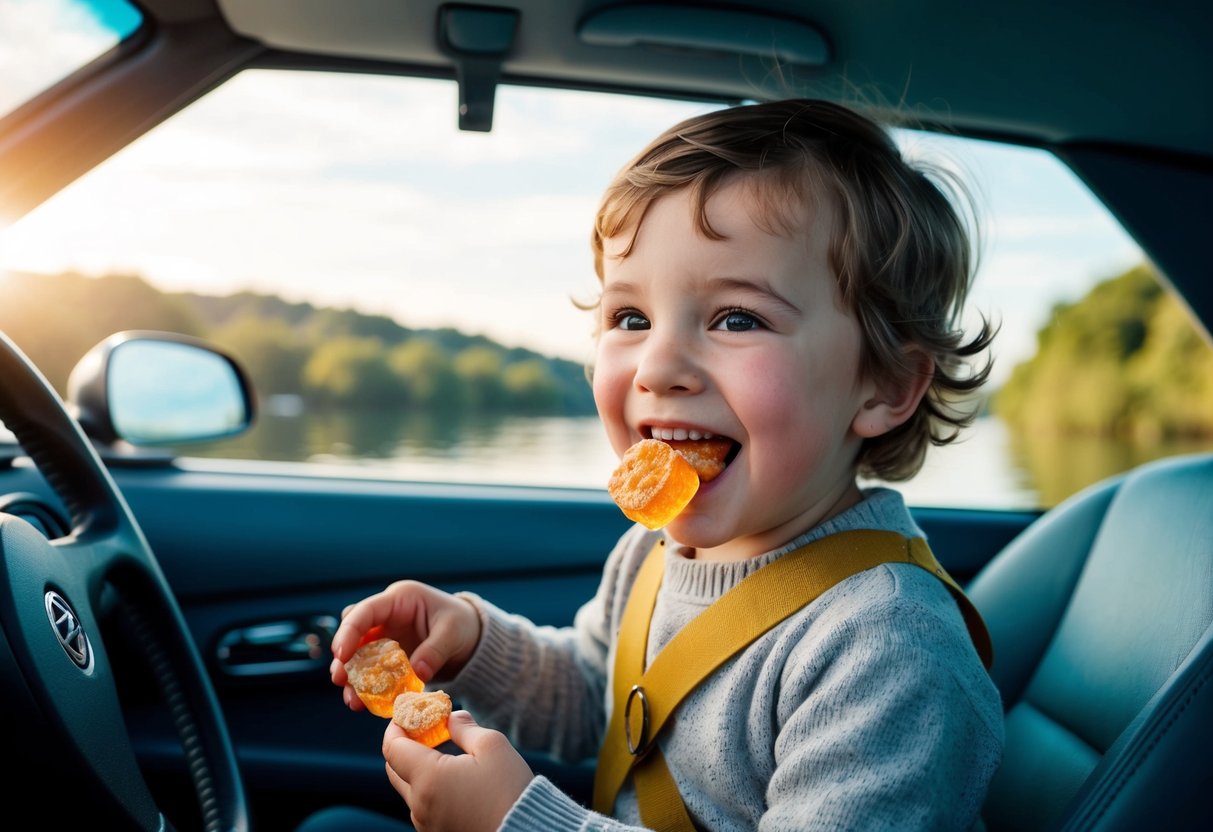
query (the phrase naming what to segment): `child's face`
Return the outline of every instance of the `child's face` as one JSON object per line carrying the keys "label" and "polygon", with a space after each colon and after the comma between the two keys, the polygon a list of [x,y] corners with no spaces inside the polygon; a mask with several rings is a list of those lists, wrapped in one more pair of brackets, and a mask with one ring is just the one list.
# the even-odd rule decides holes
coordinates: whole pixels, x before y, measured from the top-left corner
{"label": "child's face", "polygon": [[703,485],[690,505],[668,528],[675,540],[698,549],[697,557],[734,560],[754,556],[781,544],[859,500],[853,465],[861,439],[852,427],[876,392],[860,375],[861,335],[857,320],[843,306],[827,255],[835,210],[825,199],[813,213],[805,208],[809,231],[790,236],[769,234],[753,222],[757,204],[743,180],[736,180],[720,189],[707,204],[710,223],[725,239],[711,240],[695,230],[692,197],[685,189],[659,198],[646,212],[630,255],[618,258],[628,241],[627,233],[605,240],[601,330],[593,379],[595,400],[616,453],[664,428],[726,435],[737,443],[734,459],[719,477]]}

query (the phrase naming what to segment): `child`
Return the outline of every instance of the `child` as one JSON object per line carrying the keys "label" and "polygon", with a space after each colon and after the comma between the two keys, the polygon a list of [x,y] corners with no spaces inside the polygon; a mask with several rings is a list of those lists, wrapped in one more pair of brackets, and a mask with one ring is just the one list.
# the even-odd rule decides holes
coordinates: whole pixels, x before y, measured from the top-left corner
{"label": "child", "polygon": [[[601,286],[593,389],[609,440],[618,455],[642,438],[727,442],[729,465],[662,531],[630,528],[611,553],[598,591],[566,629],[540,628],[469,594],[450,595],[414,582],[400,582],[348,609],[333,642],[333,682],[345,685],[344,662],[368,628],[380,624],[405,647],[422,679],[435,679],[498,734],[458,711],[451,719],[451,738],[466,754],[449,756],[410,742],[389,725],[383,745],[388,775],[421,830],[625,829],[642,824],[634,777],[626,778],[605,815],[591,813],[531,771],[509,742],[576,761],[598,754],[611,713],[621,706],[611,686],[621,619],[641,565],[657,540],[665,539],[664,572],[646,637],[648,662],[701,612],[742,580],[813,541],[860,528],[923,537],[896,490],[858,487],[860,474],[901,481],[917,473],[929,443],[944,444],[971,418],[954,404],[985,381],[989,366],[972,372],[964,359],[986,350],[993,336],[987,327],[966,344],[957,324],[971,277],[966,224],[937,185],[905,162],[883,129],[849,109],[821,101],[799,100],[738,107],[690,119],[661,135],[618,174],[601,203],[592,239]],[[1002,751],[1002,708],[952,594],[936,575],[911,563],[886,563],[845,578],[730,657],[690,692],[655,739],[688,815],[700,829],[966,829],[973,826]],[[362,706],[347,686],[347,705]]]}

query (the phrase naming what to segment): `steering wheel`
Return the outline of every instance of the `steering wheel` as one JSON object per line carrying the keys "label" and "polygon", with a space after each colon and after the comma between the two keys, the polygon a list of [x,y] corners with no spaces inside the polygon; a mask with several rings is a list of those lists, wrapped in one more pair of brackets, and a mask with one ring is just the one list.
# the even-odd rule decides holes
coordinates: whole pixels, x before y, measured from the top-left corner
{"label": "steering wheel", "polygon": [[123,827],[155,832],[171,829],[139,767],[123,717],[116,677],[102,637],[101,620],[119,620],[161,689],[180,736],[206,832],[249,829],[248,810],[232,744],[210,680],[173,593],[132,513],[94,448],[46,379],[9,339],[0,332],[0,420],[11,431],[70,513],[72,531],[52,542],[23,519],[0,512],[0,704],[5,722],[29,733],[29,742],[52,749],[55,779],[63,809],[83,800],[93,820],[111,817]]}

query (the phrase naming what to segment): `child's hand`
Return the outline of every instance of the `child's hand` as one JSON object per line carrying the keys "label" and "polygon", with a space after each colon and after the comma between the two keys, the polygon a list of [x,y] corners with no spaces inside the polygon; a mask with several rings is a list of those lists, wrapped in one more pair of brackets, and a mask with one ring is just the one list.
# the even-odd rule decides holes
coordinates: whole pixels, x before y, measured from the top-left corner
{"label": "child's hand", "polygon": [[534,776],[527,764],[501,733],[478,726],[466,711],[455,711],[449,720],[452,741],[464,751],[463,755],[445,754],[408,739],[397,725],[390,722],[384,736],[383,751],[389,781],[410,807],[413,825],[420,832],[474,832],[495,830]]}
{"label": "child's hand", "polygon": [[383,591],[346,608],[331,646],[334,657],[329,669],[333,683],[344,688],[344,701],[352,710],[361,710],[364,706],[347,682],[344,665],[362,643],[376,637],[391,637],[400,643],[419,678],[427,682],[441,670],[453,675],[470,657],[480,639],[480,622],[478,613],[470,602],[413,580],[393,583]]}

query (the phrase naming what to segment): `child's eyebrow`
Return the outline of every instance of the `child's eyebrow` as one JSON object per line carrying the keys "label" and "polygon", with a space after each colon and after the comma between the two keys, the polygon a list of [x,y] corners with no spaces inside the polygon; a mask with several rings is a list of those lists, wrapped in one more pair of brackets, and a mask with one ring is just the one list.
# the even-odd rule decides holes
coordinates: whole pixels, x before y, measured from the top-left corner
{"label": "child's eyebrow", "polygon": [[614,295],[634,295],[640,291],[638,285],[628,281],[614,280],[605,285],[599,296],[606,297]]}
{"label": "child's eyebrow", "polygon": [[718,277],[707,280],[707,287],[714,291],[732,291],[754,295],[759,295],[783,307],[791,313],[799,314],[802,310],[795,304],[778,292],[765,280],[761,278]]}

